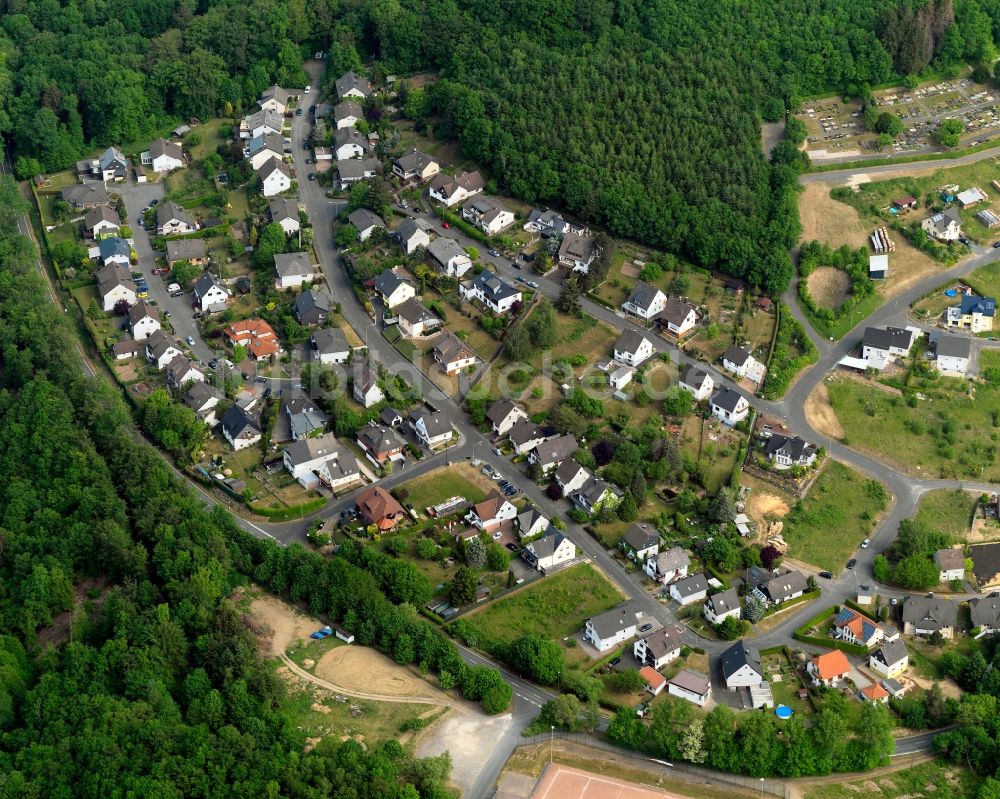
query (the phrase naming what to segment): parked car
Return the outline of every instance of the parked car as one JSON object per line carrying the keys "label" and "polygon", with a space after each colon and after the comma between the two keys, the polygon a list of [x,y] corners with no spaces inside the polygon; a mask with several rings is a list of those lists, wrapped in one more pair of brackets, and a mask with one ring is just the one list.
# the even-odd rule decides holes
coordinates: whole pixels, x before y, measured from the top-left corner
{"label": "parked car", "polygon": [[211,360],[208,363],[209,368],[213,369],[217,368],[218,364],[218,360],[219,359],[215,358]]}
{"label": "parked car", "polygon": [[315,173],[310,173],[308,176],[309,181],[316,181],[317,178]]}
{"label": "parked car", "polygon": [[492,535],[493,540],[498,540],[502,537],[502,533],[501,531],[497,531]]}
{"label": "parked car", "polygon": [[511,542],[509,542],[505,545],[508,550],[512,552],[519,552],[519,546]]}
{"label": "parked car", "polygon": [[159,201],[157,198],[153,198],[155,199],[150,200],[149,207],[151,208],[157,205]]}
{"label": "parked car", "polygon": [[650,631],[653,627],[653,623],[648,623],[641,626],[638,631],[642,633]]}
{"label": "parked car", "polygon": [[319,640],[324,639],[331,636],[333,633],[332,627],[326,626],[321,629],[311,634],[311,638]]}
{"label": "parked car", "polygon": [[611,660],[609,665],[613,667],[619,665],[621,662],[621,657],[616,657],[612,661]]}
{"label": "parked car", "polygon": [[195,346],[195,341],[193,337],[192,336],[188,336],[186,340],[188,345],[192,347]]}
{"label": "parked car", "polygon": [[826,579],[832,579],[833,576],[831,572],[827,571],[822,571],[818,573],[820,577]]}
{"label": "parked car", "polygon": [[492,249],[488,251],[489,255],[493,257],[499,257],[500,255],[499,250],[498,252],[496,249]]}
{"label": "parked car", "polygon": [[995,242],[994,241],[993,248],[997,248],[1000,249],[1000,240],[999,240]]}
{"label": "parked car", "polygon": [[533,280],[528,282],[528,285],[532,288],[539,288],[539,283]]}
{"label": "parked car", "polygon": [[306,158],[305,160],[305,164],[307,165],[311,165],[312,164],[312,160],[310,158]]}
{"label": "parked car", "polygon": [[493,453],[498,456],[502,456],[502,450],[498,447],[494,447],[493,449]]}
{"label": "parked car", "polygon": [[847,563],[847,569],[852,569],[856,566],[857,562],[856,558],[851,558]]}
{"label": "parked car", "polygon": [[452,224],[446,221],[442,223],[442,228],[446,229],[450,229]]}
{"label": "parked car", "polygon": [[861,545],[862,550],[863,549],[867,549],[868,548],[870,544],[870,540],[869,538],[865,538]]}
{"label": "parked car", "polygon": [[508,488],[504,489],[503,488],[503,492],[506,496],[511,497],[517,493],[517,489],[512,486],[508,486]]}
{"label": "parked car", "polygon": [[307,85],[304,90],[304,94],[309,94],[311,91],[311,85]]}
{"label": "parked car", "polygon": [[407,199],[402,199],[399,204],[400,208],[405,209],[403,210],[408,209],[409,205]]}
{"label": "parked car", "polygon": [[895,596],[890,599],[890,603],[893,607],[894,606],[898,605],[898,600]]}
{"label": "parked car", "polygon": [[297,108],[295,112],[295,116],[297,117],[302,115],[302,110],[301,108]]}

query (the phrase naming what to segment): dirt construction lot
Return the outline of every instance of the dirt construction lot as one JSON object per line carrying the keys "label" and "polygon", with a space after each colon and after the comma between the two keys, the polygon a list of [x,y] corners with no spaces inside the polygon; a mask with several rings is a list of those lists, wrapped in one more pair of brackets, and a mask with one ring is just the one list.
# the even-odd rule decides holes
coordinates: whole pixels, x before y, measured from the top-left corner
{"label": "dirt construction lot", "polygon": [[812,272],[806,280],[810,295],[819,307],[834,310],[839,309],[848,295],[850,287],[850,277],[845,271],[832,267],[819,267]]}
{"label": "dirt construction lot", "polygon": [[834,439],[841,439],[845,433],[830,403],[827,387],[824,383],[820,383],[809,396],[806,401],[804,410],[807,421],[814,429]]}
{"label": "dirt construction lot", "polygon": [[349,689],[387,698],[396,697],[438,699],[444,704],[451,704],[450,698],[409,671],[378,652],[364,647],[347,646],[333,649],[325,653],[316,664],[315,675],[335,685]]}
{"label": "dirt construction lot", "polygon": [[321,624],[298,611],[290,605],[270,595],[264,594],[253,600],[250,607],[252,617],[262,630],[266,639],[262,643],[262,648],[272,656],[277,657],[284,653],[290,645],[299,640],[307,640],[312,632],[320,628]]}

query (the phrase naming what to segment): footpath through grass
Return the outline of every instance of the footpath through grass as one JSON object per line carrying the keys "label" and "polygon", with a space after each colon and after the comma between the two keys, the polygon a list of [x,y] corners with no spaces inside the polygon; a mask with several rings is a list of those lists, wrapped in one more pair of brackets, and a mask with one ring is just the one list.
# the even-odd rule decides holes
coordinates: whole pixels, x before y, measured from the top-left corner
{"label": "footpath through grass", "polygon": [[969,769],[939,760],[934,760],[885,774],[874,775],[850,782],[840,780],[818,785],[804,787],[800,794],[806,799],[856,799],[861,796],[867,799],[895,799],[906,796],[912,799],[961,799],[974,797],[982,780]]}

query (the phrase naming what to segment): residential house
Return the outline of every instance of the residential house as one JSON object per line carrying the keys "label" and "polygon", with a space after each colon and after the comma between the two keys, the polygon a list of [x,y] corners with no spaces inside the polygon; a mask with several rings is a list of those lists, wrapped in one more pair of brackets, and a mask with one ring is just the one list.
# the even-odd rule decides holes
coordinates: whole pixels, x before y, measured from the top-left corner
{"label": "residential house", "polygon": [[939,570],[939,582],[944,583],[954,580],[964,580],[965,574],[964,551],[960,548],[949,548],[936,551],[932,557]]}
{"label": "residential house", "polygon": [[656,319],[661,329],[665,329],[671,334],[677,337],[682,337],[695,328],[699,318],[696,306],[692,303],[671,297],[666,300],[665,306]]}
{"label": "residential house", "polygon": [[963,293],[960,305],[946,308],[945,319],[947,327],[968,330],[974,334],[993,330],[996,311],[996,299],[991,297],[982,297]]}
{"label": "residential house", "polygon": [[979,545],[974,545],[969,548],[969,554],[973,564],[973,574],[980,590],[1000,585],[1000,543],[988,543]]}
{"label": "residential house", "polygon": [[486,420],[491,424],[494,435],[505,436],[518,420],[528,420],[527,414],[523,409],[508,398],[502,398],[493,402],[486,411]]}
{"label": "residential house", "polygon": [[439,173],[431,181],[429,189],[430,197],[450,207],[480,193],[485,188],[485,181],[479,170],[471,172],[463,172],[456,176]]}
{"label": "residential house", "polygon": [[475,364],[477,357],[474,351],[451,331],[445,331],[439,338],[433,348],[433,358],[448,375],[456,375],[464,369]]}
{"label": "residential house", "polygon": [[555,483],[559,486],[563,498],[569,496],[580,489],[594,477],[591,472],[571,458],[566,458],[559,466],[554,474]]}
{"label": "residential house", "polygon": [[752,688],[760,685],[765,681],[759,651],[749,647],[740,639],[720,654],[721,671],[728,690],[735,691],[740,688]]}
{"label": "residential house", "polygon": [[484,269],[472,280],[461,283],[459,287],[460,294],[469,301],[477,301],[481,303],[496,315],[505,315],[516,303],[520,303],[522,299],[521,291],[488,269]]}
{"label": "residential house", "polygon": [[184,396],[184,404],[194,412],[200,420],[210,427],[214,427],[219,422],[215,412],[219,403],[224,397],[223,393],[207,382],[199,381],[191,384]]}
{"label": "residential house", "polygon": [[667,626],[649,633],[633,643],[633,655],[637,661],[654,669],[659,670],[672,661],[679,657],[684,644],[683,639],[684,629],[677,625],[667,625]]}
{"label": "residential house", "polygon": [[225,311],[227,303],[231,296],[229,292],[212,274],[204,272],[195,283],[193,291],[193,300],[196,307],[203,312]]}
{"label": "residential house", "polygon": [[607,507],[613,508],[618,506],[623,497],[623,492],[617,487],[600,478],[591,477],[571,498],[574,503],[582,510],[591,515],[598,513],[602,508]]}
{"label": "residential house", "polygon": [[357,458],[350,454],[345,448],[337,458],[327,459],[319,468],[316,473],[318,480],[330,490],[336,492],[351,484],[363,481],[362,476]]}
{"label": "residential house", "polygon": [[548,238],[554,235],[562,235],[568,232],[570,228],[569,224],[557,211],[534,209],[530,212],[528,219],[522,229],[538,233],[544,238]]}
{"label": "residential house", "polygon": [[116,182],[125,180],[128,173],[128,162],[126,158],[120,150],[114,147],[108,147],[99,158],[99,171],[104,182]]}
{"label": "residential house", "polygon": [[651,357],[654,351],[652,343],[641,334],[632,330],[626,330],[621,333],[614,346],[614,359],[620,363],[633,367],[637,367]]}
{"label": "residential house", "polygon": [[284,408],[289,421],[291,438],[296,441],[307,437],[316,432],[324,429],[329,419],[307,395],[302,390],[295,390],[289,395],[283,396]]}
{"label": "residential house", "polygon": [[720,624],[728,618],[734,618],[738,620],[741,618],[742,606],[737,588],[729,588],[713,595],[708,596],[703,607],[703,615],[708,622],[715,625]]}
{"label": "residential house", "polygon": [[156,210],[157,232],[160,236],[192,233],[199,229],[199,225],[189,212],[174,201],[168,200],[157,206]]}
{"label": "residential house", "polygon": [[242,346],[250,357],[258,361],[263,361],[282,352],[276,333],[267,321],[256,319],[249,319],[232,323],[223,329],[223,333],[227,338],[232,347]]}
{"label": "residential house", "polygon": [[935,364],[938,372],[954,375],[965,376],[968,370],[971,351],[971,338],[964,336],[956,336],[942,335],[937,339]]}
{"label": "residential house", "polygon": [[586,274],[597,255],[597,249],[596,240],[590,234],[571,231],[564,235],[558,251],[558,261],[559,265],[568,269]]}
{"label": "residential house", "polygon": [[102,205],[90,209],[84,218],[84,228],[93,239],[99,240],[109,236],[118,236],[121,226],[120,219],[117,212],[106,206]]}
{"label": "residential house", "polygon": [[884,330],[867,326],[862,341],[862,357],[867,363],[869,368],[882,369],[897,357],[903,357],[907,355],[913,343],[914,336],[912,331],[893,327],[888,327]]}
{"label": "residential house", "polygon": [[724,368],[741,378],[745,378],[759,384],[764,378],[766,371],[766,367],[754,358],[750,352],[744,348],[730,345],[722,355],[722,364]]}
{"label": "residential house", "polygon": [[405,445],[403,440],[393,428],[372,423],[360,430],[357,434],[356,440],[358,444],[373,461],[380,466],[391,460],[402,460],[402,451]]}
{"label": "residential house", "polygon": [[129,326],[133,339],[137,341],[145,340],[152,334],[161,329],[161,317],[159,309],[144,300],[140,300],[129,308],[128,314]]}
{"label": "residential house", "polygon": [[273,157],[266,161],[259,171],[261,181],[262,193],[264,197],[271,197],[287,191],[291,189],[292,175],[290,168],[282,161]]}
{"label": "residential house", "polygon": [[699,573],[682,578],[670,584],[669,589],[670,596],[682,606],[686,606],[695,602],[703,601],[707,598],[708,584],[704,574]]}
{"label": "residential house", "polygon": [[834,636],[840,640],[870,649],[881,645],[884,641],[898,638],[898,633],[877,623],[873,620],[850,608],[844,607],[834,616]]}
{"label": "residential house", "polygon": [[881,686],[886,689],[886,690],[890,696],[896,699],[901,699],[905,694],[907,686],[895,679],[883,679],[881,682]]}
{"label": "residential house", "polygon": [[576,558],[576,547],[567,536],[551,527],[549,527],[546,535],[525,545],[521,552],[522,558],[539,571],[546,572],[562,564],[570,562]]}
{"label": "residential house", "polygon": [[404,182],[413,181],[422,183],[438,175],[440,171],[440,164],[432,157],[415,149],[411,149],[392,161],[392,172]]}
{"label": "residential house", "polygon": [[536,506],[528,504],[523,510],[518,513],[516,526],[519,539],[523,539],[540,534],[550,526],[549,520]]}
{"label": "residential house", "polygon": [[645,690],[654,696],[659,695],[666,686],[667,681],[665,677],[656,670],[648,666],[643,666],[638,671],[639,675],[645,680]]}
{"label": "residential house", "polygon": [[834,650],[813,657],[807,664],[807,671],[815,685],[819,685],[835,687],[851,673],[851,666],[843,652],[839,650]]}
{"label": "residential house", "polygon": [[239,131],[240,139],[251,140],[266,133],[281,134],[283,124],[282,115],[270,110],[260,109],[245,116],[241,121]]}
{"label": "residential house", "polygon": [[321,325],[328,320],[330,309],[330,300],[329,296],[314,289],[309,289],[299,293],[296,297],[294,305],[294,313],[297,321],[303,325]]}
{"label": "residential house", "polygon": [[87,182],[82,184],[67,186],[61,189],[61,197],[73,210],[77,211],[94,208],[102,205],[106,205],[108,201],[107,191],[103,183]]}
{"label": "residential house", "polygon": [[514,423],[509,432],[508,437],[514,447],[515,453],[519,455],[525,455],[547,439],[548,435],[544,429],[527,419],[521,419]]}
{"label": "residential house", "polygon": [[370,486],[359,494],[356,501],[356,505],[362,518],[366,523],[375,525],[377,529],[383,532],[390,530],[406,517],[406,512],[399,502],[380,486]]}
{"label": "residential house", "polygon": [[268,208],[271,221],[280,225],[287,236],[300,231],[301,226],[297,201],[292,198],[286,198],[276,197],[270,201]]}
{"label": "residential house", "polygon": [[668,681],[668,693],[687,700],[700,707],[704,707],[711,698],[711,682],[706,675],[689,669],[683,669]]}
{"label": "residential house", "polygon": [[622,643],[635,635],[637,626],[644,615],[637,603],[631,601],[591,618],[586,621],[584,636],[598,651],[605,652],[617,645]]}
{"label": "residential house", "polygon": [[659,315],[667,305],[666,295],[656,287],[644,281],[640,281],[632,290],[626,301],[622,303],[621,308],[625,313],[634,315],[646,321],[650,321]]}
{"label": "residential house", "polygon": [[205,240],[200,238],[193,239],[171,239],[166,242],[166,259],[168,266],[172,268],[174,264],[181,262],[187,262],[193,265],[204,265],[207,261],[207,254]]}
{"label": "residential house", "polygon": [[904,673],[908,667],[908,651],[906,645],[898,637],[892,640],[884,642],[878,649],[869,655],[868,665],[876,673],[887,679],[893,679]]}
{"label": "residential house", "polygon": [[97,270],[94,275],[97,282],[97,289],[98,295],[101,299],[101,306],[105,312],[111,312],[119,302],[123,301],[131,305],[135,304],[137,298],[135,285],[128,270],[117,264],[111,263]]}
{"label": "residential house", "polygon": [[749,412],[750,406],[747,400],[739,393],[727,387],[723,386],[712,396],[710,402],[712,414],[723,423],[731,426],[737,424],[745,419]]}
{"label": "residential house", "polygon": [[774,463],[777,469],[786,469],[795,466],[804,467],[812,465],[817,459],[817,449],[799,437],[788,437],[778,434],[772,434],[765,444],[765,449],[768,459]]}
{"label": "residential house", "polygon": [[149,151],[142,153],[141,158],[141,163],[150,167],[155,174],[168,173],[176,169],[183,168],[185,164],[184,154],[181,145],[162,138],[158,138],[151,143]]}
{"label": "residential house", "polygon": [[344,100],[333,107],[333,116],[337,130],[345,128],[352,128],[356,126],[358,122],[364,120],[364,112],[362,106],[357,102],[353,100]]}
{"label": "residential house", "polygon": [[[373,178],[379,172],[380,162],[374,158],[341,158],[336,161],[341,190],[347,190],[356,183]],[[317,154],[317,160],[320,160]],[[332,160],[332,153],[330,159]]]}
{"label": "residential house", "polygon": [[276,282],[276,288],[280,289],[299,288],[306,283],[312,283],[315,277],[315,272],[308,253],[304,252],[295,252],[291,253],[278,253],[273,256],[277,275]]}
{"label": "residential house", "polygon": [[689,365],[680,376],[679,383],[680,387],[690,392],[694,397],[696,401],[702,401],[708,398],[711,394],[714,388],[714,380],[709,374],[693,365]]}
{"label": "residential house", "polygon": [[952,601],[932,596],[911,596],[904,599],[902,614],[904,635],[923,635],[928,636],[938,633],[944,638],[950,640],[953,636],[957,622],[958,606]]}
{"label": "residential house", "polygon": [[131,247],[128,241],[119,237],[107,237],[102,239],[98,244],[99,258],[104,266],[115,265],[128,268],[131,258]]}
{"label": "residential house", "polygon": [[368,363],[361,363],[355,369],[353,379],[352,390],[354,399],[365,408],[369,408],[385,399],[385,395],[379,383],[378,371]]}
{"label": "residential house", "polygon": [[170,361],[165,371],[166,384],[176,391],[191,382],[205,382],[205,376],[185,355],[177,355]]}
{"label": "residential house", "polygon": [[377,228],[385,229],[386,225],[385,221],[382,217],[366,208],[358,208],[349,215],[348,222],[358,230],[358,239],[363,242],[370,238]]}
{"label": "residential house", "polygon": [[347,72],[335,81],[335,90],[338,98],[348,98],[363,99],[372,94],[372,89],[370,81],[352,70]]}
{"label": "residential house", "polygon": [[496,199],[480,196],[467,201],[463,207],[462,215],[464,219],[477,227],[489,236],[494,236],[513,224],[515,220],[514,214],[505,208]]}
{"label": "residential house", "polygon": [[933,214],[921,221],[921,228],[925,233],[935,239],[942,241],[956,241],[962,236],[961,219],[957,210],[952,207],[942,212]]}
{"label": "residential house", "polygon": [[872,683],[863,688],[859,692],[859,699],[863,702],[887,704],[889,697],[887,690],[880,685]]}
{"label": "residential house", "polygon": [[517,515],[517,508],[498,489],[492,489],[483,500],[473,506],[465,520],[481,531],[491,532],[499,528],[503,522],[513,520]]}
{"label": "residential house", "polygon": [[690,559],[686,551],[681,546],[674,546],[662,552],[657,552],[648,556],[645,560],[644,572],[657,583],[668,584],[676,580],[686,577],[690,563]]}
{"label": "residential house", "polygon": [[416,290],[413,285],[397,275],[387,268],[374,279],[374,289],[380,296],[386,308],[391,309],[411,298],[416,296]]}
{"label": "residential house", "polygon": [[1000,594],[994,592],[987,596],[969,599],[969,604],[972,628],[979,630],[978,637],[1000,631]]}
{"label": "residential house", "polygon": [[423,409],[411,410],[409,422],[410,426],[418,440],[429,448],[434,448],[446,443],[454,437],[454,421],[446,411],[429,412]]}
{"label": "residential house", "polygon": [[529,452],[528,461],[532,465],[537,464],[544,475],[555,469],[567,458],[577,451],[578,445],[576,438],[570,434],[565,434],[542,442]]}
{"label": "residential house", "polygon": [[429,244],[427,251],[437,268],[450,276],[461,278],[472,266],[471,258],[455,239],[447,237],[438,237]]}
{"label": "residential house", "polygon": [[351,350],[344,333],[339,327],[326,327],[315,330],[310,336],[310,347],[313,359],[323,364],[344,364],[350,359]]}
{"label": "residential house", "polygon": [[259,171],[272,159],[280,161],[284,158],[284,142],[281,134],[270,132],[265,132],[251,139],[246,149],[246,155],[254,171]]}
{"label": "residential house", "polygon": [[761,583],[754,589],[753,594],[768,605],[776,606],[801,596],[805,593],[807,586],[807,579],[802,573],[795,571],[790,571],[772,577]]}
{"label": "residential house", "polygon": [[262,437],[262,432],[256,419],[246,410],[238,404],[234,404],[223,414],[220,421],[223,436],[229,443],[235,451],[239,451],[258,443]]}
{"label": "residential house", "polygon": [[353,127],[337,129],[333,142],[333,157],[338,160],[356,158],[361,158],[366,153],[368,146],[367,140]]}
{"label": "residential house", "polygon": [[655,557],[659,550],[660,537],[658,532],[654,526],[645,522],[633,522],[627,529],[619,544],[623,552],[636,563],[643,563],[647,558]]}
{"label": "residential house", "polygon": [[157,370],[162,370],[177,356],[182,354],[181,350],[161,329],[147,336],[145,350],[146,358],[156,365]]}
{"label": "residential house", "polygon": [[258,105],[265,111],[270,111],[276,114],[283,115],[288,111],[291,98],[298,95],[293,95],[290,91],[275,84],[262,91]]}
{"label": "residential house", "polygon": [[401,334],[405,337],[410,338],[427,336],[436,331],[441,326],[441,320],[421,304],[417,298],[413,297],[400,304],[395,310],[396,316]]}
{"label": "residential house", "polygon": [[427,225],[424,220],[415,220],[411,218],[407,218],[393,231],[393,235],[398,241],[405,254],[410,255],[421,247],[426,249],[430,243],[430,238],[426,229]]}

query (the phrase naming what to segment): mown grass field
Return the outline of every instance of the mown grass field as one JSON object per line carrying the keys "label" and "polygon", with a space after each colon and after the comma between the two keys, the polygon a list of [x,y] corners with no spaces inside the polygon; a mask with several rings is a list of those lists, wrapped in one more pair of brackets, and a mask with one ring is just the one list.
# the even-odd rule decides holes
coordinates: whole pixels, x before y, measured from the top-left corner
{"label": "mown grass field", "polygon": [[407,491],[406,502],[422,513],[425,508],[441,503],[453,496],[463,496],[471,502],[476,503],[483,499],[488,491],[496,485],[467,464],[463,463],[436,470],[428,474],[406,483],[401,487]]}
{"label": "mown grass field", "polygon": [[978,501],[978,494],[959,490],[941,489],[929,492],[920,499],[916,516],[917,521],[925,524],[932,529],[941,531],[949,535],[956,542],[963,541],[970,530],[972,515]]}

